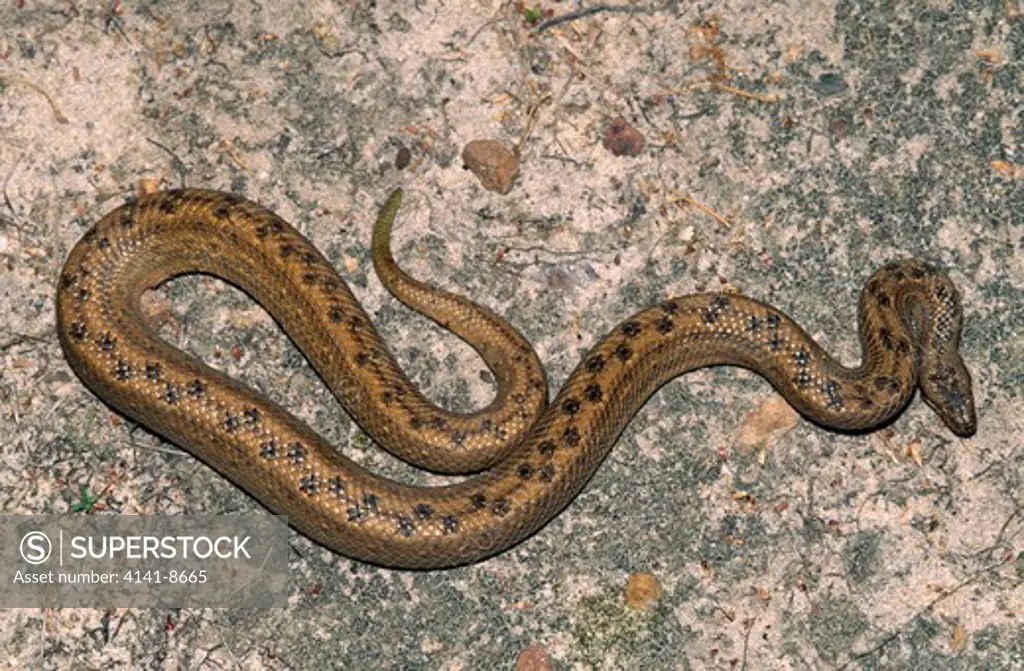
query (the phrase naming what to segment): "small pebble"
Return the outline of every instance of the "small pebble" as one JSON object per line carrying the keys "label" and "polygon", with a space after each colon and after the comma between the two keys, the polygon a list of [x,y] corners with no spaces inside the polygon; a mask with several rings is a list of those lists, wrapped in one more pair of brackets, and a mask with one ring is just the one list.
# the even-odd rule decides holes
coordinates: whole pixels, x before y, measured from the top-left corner
{"label": "small pebble", "polygon": [[618,117],[609,126],[604,135],[603,146],[615,156],[637,156],[642,152],[645,146],[645,137],[641,132],[630,126],[623,117]]}
{"label": "small pebble", "polygon": [[403,145],[400,145],[395,158],[395,167],[399,170],[403,170],[408,167],[411,161],[411,151]]}
{"label": "small pebble", "polygon": [[463,149],[462,156],[464,166],[473,172],[485,188],[503,195],[510,192],[519,173],[519,160],[515,153],[505,147],[502,143],[492,140],[475,140],[468,143]]}
{"label": "small pebble", "polygon": [[835,95],[843,92],[849,87],[838,73],[829,72],[822,74],[814,85],[814,88],[823,95]]}
{"label": "small pebble", "polygon": [[627,582],[625,593],[625,602],[630,609],[641,611],[646,610],[655,605],[662,595],[662,589],[658,580],[655,576],[649,573],[638,572],[630,575]]}
{"label": "small pebble", "polygon": [[139,195],[146,195],[154,193],[160,190],[160,181],[158,178],[150,177],[144,177],[139,179],[137,187],[137,191]]}
{"label": "small pebble", "polygon": [[516,665],[516,671],[553,671],[554,666],[550,657],[543,647],[538,645],[534,645],[525,649],[519,654]]}

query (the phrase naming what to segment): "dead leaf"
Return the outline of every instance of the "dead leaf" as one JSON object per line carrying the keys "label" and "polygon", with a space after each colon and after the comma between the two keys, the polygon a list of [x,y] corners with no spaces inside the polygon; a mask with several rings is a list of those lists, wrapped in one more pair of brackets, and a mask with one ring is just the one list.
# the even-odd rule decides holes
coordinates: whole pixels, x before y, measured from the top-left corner
{"label": "dead leaf", "polygon": [[950,639],[950,649],[955,652],[961,652],[966,648],[969,637],[967,630],[961,624],[956,624],[953,629]]}
{"label": "dead leaf", "polygon": [[1010,179],[1014,179],[1020,171],[1012,164],[1003,160],[993,160],[990,165],[994,171]]}
{"label": "dead leaf", "polygon": [[756,448],[763,449],[772,441],[791,430],[798,424],[799,415],[781,396],[771,396],[748,414],[739,430],[736,439],[737,444],[744,449],[752,450]]}
{"label": "dead leaf", "polygon": [[923,467],[923,459],[921,453],[922,444],[920,439],[917,438],[909,442],[906,448],[906,455],[914,461],[919,467]]}

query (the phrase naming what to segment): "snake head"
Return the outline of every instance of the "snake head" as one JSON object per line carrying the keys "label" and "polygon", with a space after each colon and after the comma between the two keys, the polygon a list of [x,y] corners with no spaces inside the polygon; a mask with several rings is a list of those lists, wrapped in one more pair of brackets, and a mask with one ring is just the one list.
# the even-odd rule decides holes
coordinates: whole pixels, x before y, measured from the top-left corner
{"label": "snake head", "polygon": [[925,402],[938,414],[953,433],[961,437],[970,437],[975,433],[977,424],[970,374],[959,355],[955,354],[951,357],[927,357],[923,363],[920,380],[920,384]]}

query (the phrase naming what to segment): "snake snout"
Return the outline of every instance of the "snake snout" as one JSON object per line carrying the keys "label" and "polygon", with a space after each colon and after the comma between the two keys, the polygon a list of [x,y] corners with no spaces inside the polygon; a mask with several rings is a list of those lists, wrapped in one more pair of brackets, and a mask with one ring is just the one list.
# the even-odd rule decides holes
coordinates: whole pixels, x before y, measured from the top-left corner
{"label": "snake snout", "polygon": [[953,433],[961,437],[970,437],[976,432],[977,422],[970,376],[962,361],[957,361],[953,364],[939,365],[930,370],[924,370],[920,383],[925,401],[938,414]]}

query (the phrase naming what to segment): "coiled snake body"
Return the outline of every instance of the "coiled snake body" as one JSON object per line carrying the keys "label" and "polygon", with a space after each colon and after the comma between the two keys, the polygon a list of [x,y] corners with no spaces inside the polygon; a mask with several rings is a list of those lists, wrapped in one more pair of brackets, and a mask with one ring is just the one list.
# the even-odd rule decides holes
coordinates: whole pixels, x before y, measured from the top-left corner
{"label": "coiled snake body", "polygon": [[[899,414],[919,384],[927,401],[956,435],[970,436],[976,428],[970,377],[958,353],[962,306],[948,276],[914,259],[886,265],[872,276],[861,295],[859,309],[863,362],[851,369],[834,360],[792,320],[774,308],[745,296],[721,293],[690,295],[664,301],[625,320],[592,348],[548,406],[544,373],[530,344],[499,317],[469,301],[429,287],[405,275],[392,259],[387,238],[401,199],[397,190],[383,207],[374,232],[373,255],[378,274],[394,294],[471,343],[495,374],[499,391],[489,407],[467,415],[446,412],[422,396],[397,365],[345,283],[313,245],[275,214],[237,196],[213,191],[178,190],[146,195],[105,215],[70,252],[57,290],[57,328],[67,359],[84,382],[107,403],[206,462],[308,536],[343,555],[390,567],[441,568],[474,561],[511,547],[544,525],[568,504],[591,477],[635,412],[664,382],[695,368],[724,364],[748,367],[763,376],[803,415],[827,427],[859,431],[876,426]],[[378,477],[345,458],[296,417],[258,393],[162,341],[147,322],[139,305],[142,292],[178,274],[204,272],[234,283],[265,307],[306,355],[350,415],[381,445],[414,464],[442,472],[485,472],[445,487],[415,487]]]}

